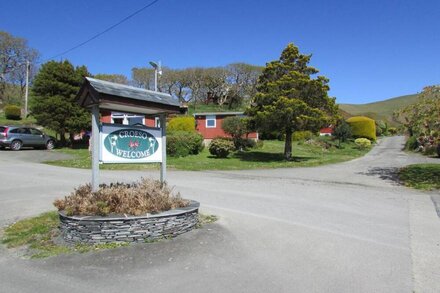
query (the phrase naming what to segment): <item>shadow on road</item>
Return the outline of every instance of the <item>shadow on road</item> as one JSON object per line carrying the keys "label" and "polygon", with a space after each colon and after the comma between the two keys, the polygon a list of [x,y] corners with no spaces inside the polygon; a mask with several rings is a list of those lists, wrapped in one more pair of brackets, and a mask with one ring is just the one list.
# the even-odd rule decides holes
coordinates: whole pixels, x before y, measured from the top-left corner
{"label": "shadow on road", "polygon": [[399,168],[393,167],[388,167],[384,168],[380,167],[375,167],[370,169],[366,172],[359,172],[358,174],[378,177],[383,180],[386,181],[391,182],[396,185],[401,185],[401,182],[398,175]]}

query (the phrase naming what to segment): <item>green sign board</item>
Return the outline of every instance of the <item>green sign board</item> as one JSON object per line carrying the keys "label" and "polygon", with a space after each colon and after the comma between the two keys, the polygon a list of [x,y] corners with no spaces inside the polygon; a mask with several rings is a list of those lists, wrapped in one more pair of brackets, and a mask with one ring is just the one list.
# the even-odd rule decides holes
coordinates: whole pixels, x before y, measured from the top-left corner
{"label": "green sign board", "polygon": [[161,134],[160,129],[156,128],[132,127],[134,126],[112,125],[103,125],[101,133],[101,146],[103,146],[101,153],[101,161],[105,163],[127,163],[150,162],[162,162],[161,146]]}

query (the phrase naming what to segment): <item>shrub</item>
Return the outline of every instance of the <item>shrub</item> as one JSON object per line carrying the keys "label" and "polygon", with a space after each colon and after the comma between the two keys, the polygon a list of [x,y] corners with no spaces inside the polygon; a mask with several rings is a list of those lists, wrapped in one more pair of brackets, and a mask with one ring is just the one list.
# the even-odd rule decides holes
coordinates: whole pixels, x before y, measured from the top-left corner
{"label": "shrub", "polygon": [[393,127],[390,127],[388,130],[388,132],[392,135],[396,135],[398,131],[397,128]]}
{"label": "shrub", "polygon": [[369,139],[365,138],[358,138],[355,140],[355,144],[359,147],[357,148],[363,149],[371,147],[371,141]]}
{"label": "shrub", "polygon": [[346,121],[350,126],[352,130],[352,133],[353,137],[360,138],[367,138],[371,140],[376,140],[376,131],[375,122],[374,120],[367,117],[360,116],[356,116],[348,119]]}
{"label": "shrub", "polygon": [[197,132],[191,131],[193,132],[183,131],[174,131],[168,133],[167,140],[167,154],[174,157],[184,157],[190,155],[195,155],[199,153],[203,150],[204,146],[203,141],[203,136]]}
{"label": "shrub", "polygon": [[74,215],[99,215],[104,216],[110,214],[124,215],[123,214],[138,216],[148,213],[155,213],[168,210],[175,208],[188,206],[189,202],[181,198],[179,193],[173,194],[172,190],[166,184],[162,185],[161,181],[142,178],[141,181],[130,184],[119,183],[107,185],[101,185],[98,191],[92,192],[90,184],[82,185],[77,188],[68,196],[63,199],[58,199],[53,202],[59,211],[65,211],[69,216]]}
{"label": "shrub", "polygon": [[190,132],[195,131],[195,118],[190,116],[181,116],[179,117],[175,117],[170,120],[167,127],[169,131],[188,131]]}
{"label": "shrub", "polygon": [[417,138],[414,136],[410,136],[405,145],[405,149],[410,150],[415,150],[417,149],[419,144],[418,143]]}
{"label": "shrub", "polygon": [[229,153],[233,151],[235,147],[232,141],[228,139],[224,138],[214,138],[211,142],[209,146],[209,152],[213,155],[220,158],[226,158],[229,154]]}
{"label": "shrub", "polygon": [[5,117],[8,119],[13,120],[20,120],[21,118],[21,109],[19,106],[13,105],[6,105],[4,108]]}
{"label": "shrub", "polygon": [[333,134],[339,141],[339,147],[341,141],[344,142],[349,138],[352,137],[352,131],[350,125],[343,120],[341,121],[340,121],[334,130]]}
{"label": "shrub", "polygon": [[313,138],[314,135],[313,134],[311,131],[305,130],[307,131],[295,131],[292,135],[292,140],[295,141],[309,140],[309,139]]}
{"label": "shrub", "polygon": [[226,117],[223,121],[221,126],[224,132],[232,136],[232,137],[235,147],[237,150],[243,148],[244,145],[242,137],[247,133],[249,132],[247,128],[247,124],[244,119],[246,118],[244,118],[236,116],[231,116],[233,117]]}

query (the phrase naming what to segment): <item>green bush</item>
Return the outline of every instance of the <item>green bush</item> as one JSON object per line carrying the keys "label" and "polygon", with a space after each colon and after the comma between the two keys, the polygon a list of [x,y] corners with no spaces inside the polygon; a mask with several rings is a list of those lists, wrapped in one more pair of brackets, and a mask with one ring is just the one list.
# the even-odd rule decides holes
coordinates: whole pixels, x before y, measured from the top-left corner
{"label": "green bush", "polygon": [[338,122],[338,124],[334,130],[333,135],[335,137],[339,140],[339,146],[341,146],[340,141],[345,142],[347,139],[352,137],[352,130],[350,126],[343,120],[342,120]]}
{"label": "green bush", "polygon": [[295,131],[292,135],[292,140],[295,141],[299,141],[308,140],[312,138],[313,138],[314,134],[310,131],[306,130],[307,131]]}
{"label": "green bush", "polygon": [[229,154],[231,152],[235,149],[234,143],[229,139],[223,138],[214,138],[211,142],[209,146],[209,151],[212,155],[217,157],[220,158],[226,158]]}
{"label": "green bush", "polygon": [[194,155],[199,153],[203,150],[204,146],[203,141],[203,136],[197,132],[191,131],[193,132],[185,131],[170,131],[167,136],[167,154],[173,157],[184,157],[190,155]]}
{"label": "green bush", "polygon": [[396,135],[398,131],[397,128],[393,127],[390,127],[388,130],[388,131],[390,134],[391,135]]}
{"label": "green bush", "polygon": [[371,147],[371,141],[369,139],[365,138],[358,138],[355,140],[355,144],[361,149],[365,149]]}
{"label": "green bush", "polygon": [[405,145],[405,149],[410,150],[414,150],[418,148],[419,144],[417,138],[418,137],[412,136],[407,140],[407,141]]}
{"label": "green bush", "polygon": [[371,140],[376,140],[376,129],[375,122],[374,120],[367,117],[361,116],[356,116],[348,119],[346,121],[350,126],[352,130],[352,133],[353,137],[362,138],[367,138]]}
{"label": "green bush", "polygon": [[21,118],[21,109],[19,106],[13,105],[6,105],[4,108],[5,117],[8,119],[13,120],[20,120]]}
{"label": "green bush", "polygon": [[175,117],[170,120],[167,127],[169,131],[195,131],[195,118],[191,116],[182,116],[178,117]]}

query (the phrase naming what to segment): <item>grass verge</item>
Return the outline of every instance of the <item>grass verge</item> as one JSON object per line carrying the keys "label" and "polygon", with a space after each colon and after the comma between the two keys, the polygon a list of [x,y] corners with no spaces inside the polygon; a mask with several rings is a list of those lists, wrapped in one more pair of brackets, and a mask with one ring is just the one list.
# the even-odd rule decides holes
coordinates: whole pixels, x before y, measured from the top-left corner
{"label": "grass verge", "polygon": [[[83,253],[121,247],[130,245],[126,242],[101,244],[91,245],[87,244],[65,245],[61,244],[57,240],[60,236],[59,227],[59,219],[57,211],[50,211],[37,216],[19,221],[7,227],[4,231],[1,242],[8,248],[24,248],[24,255],[33,259],[43,258],[76,252]],[[197,229],[205,225],[216,221],[218,217],[211,215],[199,214],[199,223]]]}
{"label": "grass verge", "polygon": [[399,174],[399,178],[406,186],[411,187],[418,189],[430,190],[435,189],[440,189],[440,164],[413,164],[400,169]]}
{"label": "grass verge", "polygon": [[[284,142],[275,140],[265,140],[262,148],[241,152],[237,152],[226,158],[216,158],[212,156],[206,147],[199,155],[193,155],[178,158],[172,157],[167,157],[167,164],[168,168],[173,169],[194,171],[205,170],[231,170],[254,169],[284,168],[316,166],[326,164],[336,163],[351,160],[355,158],[360,157],[367,153],[369,149],[360,150],[353,142],[344,143],[342,148],[338,148],[334,146],[326,149],[318,145],[311,145],[301,142],[293,142],[293,152],[294,156],[292,161],[286,161],[283,156]],[[51,165],[67,167],[82,168],[91,169],[91,157],[88,150],[82,149],[77,150],[67,149],[56,150],[73,156],[74,159],[45,162]],[[155,169],[159,168],[159,164],[104,164],[100,167],[105,170],[134,170]]]}

